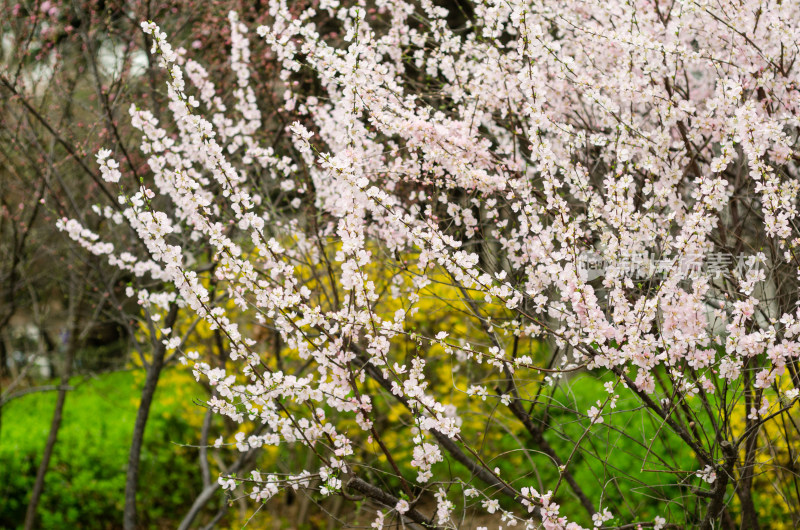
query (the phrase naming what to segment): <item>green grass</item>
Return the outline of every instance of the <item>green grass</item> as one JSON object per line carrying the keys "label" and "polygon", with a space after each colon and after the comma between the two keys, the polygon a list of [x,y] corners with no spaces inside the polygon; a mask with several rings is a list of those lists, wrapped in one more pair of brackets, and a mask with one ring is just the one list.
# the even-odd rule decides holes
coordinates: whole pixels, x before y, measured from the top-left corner
{"label": "green grass", "polygon": [[[580,447],[572,457],[568,469],[593,502],[611,507],[618,521],[648,521],[659,515],[667,517],[671,522],[685,522],[688,515],[682,508],[670,514],[662,513],[664,505],[669,506],[669,500],[689,494],[688,485],[700,486],[699,479],[692,479],[682,486],[678,483],[687,476],[663,472],[669,469],[691,471],[697,469],[699,465],[693,453],[679,437],[654,414],[641,406],[641,402],[630,389],[618,386],[615,393],[620,396],[615,410],[606,406],[603,412],[604,423],[593,426],[587,435],[588,419],[577,419],[569,409],[584,413],[598,401],[603,402],[610,396],[602,385],[605,381],[589,374],[581,374],[559,387],[553,398],[567,410],[553,410],[553,428],[544,435],[564,462],[568,459],[575,443],[580,440]],[[590,524],[587,515],[565,482],[560,489],[563,513]],[[559,478],[554,465],[546,465],[542,478],[545,484],[554,484]]]}
{"label": "green grass", "polygon": [[[117,372],[86,380],[76,378],[70,383],[76,388],[67,395],[62,425],[47,477],[39,512],[42,528],[114,528],[120,526],[128,455],[141,386],[142,372]],[[195,431],[187,419],[199,413],[191,402],[191,392],[201,391],[185,373],[167,369],[162,377],[151,411],[142,455],[139,503],[144,524],[155,527],[165,520],[180,516],[197,491],[198,475],[195,450],[177,446],[174,442],[194,443]],[[21,525],[36,472],[49,430],[56,399],[56,392],[29,394],[4,406],[0,436],[0,528],[14,528]]]}
{"label": "green grass", "polygon": [[[657,515],[666,516],[670,522],[684,523],[693,516],[675,505],[674,513],[663,513],[664,506],[670,506],[670,500],[686,495],[690,497],[689,486],[701,486],[699,479],[691,477],[682,485],[677,482],[689,476],[662,472],[668,469],[692,471],[700,467],[694,455],[684,442],[647,409],[641,407],[641,403],[631,390],[619,386],[615,391],[620,397],[614,410],[606,406],[603,412],[604,424],[592,426],[588,435],[589,420],[581,416],[599,400],[603,403],[609,395],[603,385],[608,380],[589,373],[582,373],[560,381],[551,398],[540,397],[540,402],[534,409],[533,418],[535,423],[541,421],[545,407],[543,402],[549,399],[548,425],[544,437],[564,463],[570,458],[568,469],[590,500],[595,503],[594,508],[611,507],[617,522],[650,521]],[[533,487],[542,493],[554,488],[559,478],[558,468],[531,439],[526,430],[514,419],[506,419],[504,424],[513,429],[513,436],[504,435],[488,445],[485,455],[501,455],[489,464],[498,467],[502,476],[517,488]],[[585,526],[592,527],[592,520],[564,480],[553,500],[561,505],[561,514]],[[460,465],[446,462],[435,465],[435,476],[447,477],[449,473],[470,482],[470,473]],[[505,499],[506,508],[516,508],[513,501]],[[477,488],[484,487],[481,483],[471,479]],[[579,440],[581,444],[572,456],[572,451]],[[491,428],[503,433],[498,425]]]}

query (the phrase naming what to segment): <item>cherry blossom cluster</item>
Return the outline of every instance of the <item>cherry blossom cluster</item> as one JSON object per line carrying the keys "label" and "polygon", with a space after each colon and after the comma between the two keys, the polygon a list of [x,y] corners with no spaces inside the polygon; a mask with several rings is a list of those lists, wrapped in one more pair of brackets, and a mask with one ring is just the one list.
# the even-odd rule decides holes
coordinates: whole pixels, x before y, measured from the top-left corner
{"label": "cherry blossom cluster", "polygon": [[[729,472],[715,443],[670,419],[683,403],[719,393],[747,381],[747,427],[753,429],[797,400],[800,315],[796,292],[778,302],[779,278],[800,276],[800,231],[797,227],[800,67],[795,66],[800,38],[798,2],[600,0],[488,1],[475,3],[458,29],[433,1],[378,0],[373,8],[331,0],[296,15],[286,0],[268,2],[272,23],[254,31],[281,67],[280,111],[293,118],[278,129],[294,147],[284,153],[265,142],[266,123],[251,85],[249,28],[231,12],[231,68],[237,83],[228,109],[201,63],[174,49],[154,21],[142,24],[167,79],[170,124],[135,106],[129,111],[151,174],[130,186],[108,149],[96,154],[101,176],[121,186],[120,209],[99,209],[99,216],[132,227],[144,251],[120,253],[74,219],[58,225],[85,248],[123,269],[166,282],[177,301],[225,335],[233,364],[219,367],[190,351],[183,360],[216,390],[208,406],[237,422],[264,425],[259,434],[240,434],[232,443],[240,450],[299,443],[314,451],[317,467],[290,475],[254,473],[247,482],[251,498],[262,503],[283,489],[317,485],[322,496],[360,491],[403,518],[417,517],[412,497],[380,496],[362,484],[358,447],[375,445],[395,474],[406,465],[417,475],[399,478],[406,489],[432,488],[437,526],[457,527],[456,510],[470,503],[513,527],[579,528],[555,499],[563,480],[570,483],[571,458],[557,464],[560,479],[543,494],[485,462],[463,429],[463,414],[430,380],[434,367],[419,350],[441,349],[455,372],[474,379],[455,389],[476,407],[499,406],[528,427],[518,382],[540,376],[548,386],[580,370],[609,375],[608,397],[573,413],[589,433],[605,429],[623,391],[641,400],[698,454],[698,471],[679,471],[715,488]],[[600,278],[585,274],[587,253],[610,265],[627,255],[672,256],[677,263],[750,249],[764,267],[724,268],[707,278],[677,265],[644,282],[611,265]],[[449,324],[416,330],[424,294],[442,283],[459,294],[470,332]],[[377,410],[387,398],[408,414],[406,461],[397,463],[376,429]],[[272,328],[290,353],[312,368],[302,374],[286,373],[267,360],[263,348],[249,337],[248,321]],[[489,494],[457,480],[447,491],[437,484],[437,463],[455,461],[471,470]],[[513,345],[521,339],[534,339],[564,353],[549,366]],[[616,516],[599,499],[589,499],[592,523],[599,528]],[[321,11],[337,22],[342,36],[331,39],[317,24]],[[135,296],[165,309],[169,301],[146,289]],[[201,243],[213,267],[199,271]],[[219,484],[231,490],[242,483],[226,475]],[[381,527],[387,514],[380,510],[372,527]],[[660,529],[668,522],[660,517],[646,523]],[[486,383],[502,376],[502,390]]]}

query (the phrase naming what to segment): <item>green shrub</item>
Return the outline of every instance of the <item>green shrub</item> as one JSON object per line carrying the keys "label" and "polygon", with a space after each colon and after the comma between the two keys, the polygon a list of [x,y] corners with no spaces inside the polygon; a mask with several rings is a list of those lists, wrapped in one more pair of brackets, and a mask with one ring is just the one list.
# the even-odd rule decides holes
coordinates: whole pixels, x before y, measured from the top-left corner
{"label": "green shrub", "polygon": [[[141,384],[132,372],[117,372],[86,381],[74,380],[75,389],[68,394],[61,428],[48,473],[39,511],[40,528],[118,528],[121,522],[128,454]],[[156,394],[147,429],[142,457],[138,503],[142,527],[158,527],[180,518],[198,493],[199,475],[196,450],[179,446],[174,443],[194,443],[197,430],[188,423],[186,409],[195,408],[190,402],[172,398],[174,394],[186,392],[179,386],[193,384],[185,377],[170,377],[168,370]],[[21,526],[50,426],[56,395],[52,392],[27,395],[4,407],[0,437],[0,528],[15,528]]]}

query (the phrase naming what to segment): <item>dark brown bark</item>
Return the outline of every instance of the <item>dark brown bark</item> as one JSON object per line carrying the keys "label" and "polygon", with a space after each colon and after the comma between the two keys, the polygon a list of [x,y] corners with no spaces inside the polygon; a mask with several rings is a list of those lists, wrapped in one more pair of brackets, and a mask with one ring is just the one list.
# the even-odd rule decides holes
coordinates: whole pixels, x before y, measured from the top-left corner
{"label": "dark brown bark", "polygon": [[[744,443],[745,449],[744,463],[740,468],[740,477],[735,489],[741,503],[741,518],[742,528],[759,530],[758,516],[752,494],[752,487],[756,462],[756,451],[758,443],[758,420],[747,417],[745,435],[747,437]],[[760,395],[753,396],[750,373],[746,368],[744,373],[745,395],[745,411],[750,411],[754,406],[754,402],[760,402]]]}
{"label": "dark brown bark", "polygon": [[725,464],[717,472],[717,479],[715,483],[711,501],[704,519],[700,526],[701,530],[709,530],[716,527],[722,515],[725,505],[725,495],[727,488],[736,460],[736,452],[731,443],[727,441],[723,441],[720,446],[725,457]]}
{"label": "dark brown bark", "polygon": [[[137,526],[136,494],[140,469],[140,460],[145,430],[151,406],[160,375],[163,369],[166,346],[160,341],[154,339],[153,355],[151,363],[146,367],[146,376],[134,428],[129,456],[125,490],[125,501],[123,517],[123,526],[125,530],[134,530]],[[176,320],[178,312],[178,305],[172,305],[164,321],[164,327],[172,328]]]}
{"label": "dark brown bark", "polygon": [[[357,491],[390,508],[394,508],[400,500],[377,487],[359,478],[354,477],[347,482],[345,487]],[[427,528],[439,528],[428,519],[412,507],[402,516]]]}
{"label": "dark brown bark", "polygon": [[40,463],[27,509],[24,525],[25,530],[34,529],[37,509],[44,488],[45,480],[63,418],[63,411],[69,386],[69,380],[72,374],[72,368],[75,355],[79,343],[77,317],[74,317],[70,338],[66,354],[65,367],[60,386],[48,436],[42,458]]}

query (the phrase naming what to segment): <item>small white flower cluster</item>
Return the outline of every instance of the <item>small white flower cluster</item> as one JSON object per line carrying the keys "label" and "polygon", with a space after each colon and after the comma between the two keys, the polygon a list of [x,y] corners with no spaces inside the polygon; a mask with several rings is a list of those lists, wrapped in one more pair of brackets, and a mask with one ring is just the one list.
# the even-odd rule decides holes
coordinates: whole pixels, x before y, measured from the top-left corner
{"label": "small white flower cluster", "polygon": [[96,159],[100,168],[102,177],[106,182],[115,183],[119,182],[121,175],[119,169],[119,165],[116,160],[109,158],[112,154],[110,150],[106,149],[100,149],[96,155]]}
{"label": "small white flower cluster", "polygon": [[716,480],[717,476],[716,472],[712,466],[706,465],[702,470],[698,470],[694,475],[699,478],[705,482],[709,484],[713,484]]}

